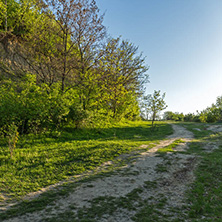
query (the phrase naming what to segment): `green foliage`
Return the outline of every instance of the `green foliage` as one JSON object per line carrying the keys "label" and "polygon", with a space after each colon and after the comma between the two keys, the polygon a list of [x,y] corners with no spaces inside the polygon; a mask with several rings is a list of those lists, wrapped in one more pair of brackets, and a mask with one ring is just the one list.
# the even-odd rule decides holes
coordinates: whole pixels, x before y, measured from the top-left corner
{"label": "green foliage", "polygon": [[152,127],[156,118],[158,113],[166,108],[167,106],[164,100],[165,96],[165,94],[164,92],[162,96],[160,93],[160,90],[154,90],[154,91],[153,95],[149,95],[144,97],[144,101],[143,102],[145,105],[146,109],[150,112],[151,112],[152,120]]}
{"label": "green foliage", "polygon": [[164,119],[167,120],[173,120],[173,118],[175,114],[171,111],[168,111],[164,112]]}
{"label": "green foliage", "polygon": [[88,117],[87,113],[88,114],[86,110],[84,110],[80,107],[79,107],[74,104],[72,104],[69,108],[69,112],[67,116],[68,120],[70,120],[74,122],[76,128],[80,128],[81,124]]}
{"label": "green foliage", "polygon": [[197,113],[196,115],[192,114],[189,114],[185,115],[184,120],[190,122],[195,122],[210,123],[221,122],[222,120],[222,97],[217,97],[216,103],[211,105],[211,107],[208,107],[202,111]]}
{"label": "green foliage", "polygon": [[[99,10],[95,2],[90,0],[68,1],[7,0],[7,6],[4,1],[0,0],[0,30],[4,35],[0,42],[0,47],[5,50],[0,56],[1,83],[0,88],[0,131],[7,130],[7,126],[13,123],[18,127],[18,133],[23,134],[51,130],[74,124],[76,128],[106,126],[116,121],[123,121],[124,119],[139,120],[139,109],[138,98],[143,94],[143,84],[147,82],[148,76],[145,72],[149,69],[145,64],[145,59],[142,54],[138,54],[138,48],[133,43],[119,38],[115,39],[108,39],[106,43],[102,44],[106,32],[103,24],[103,15],[99,15]],[[6,27],[7,20],[7,32]]]}
{"label": "green foliage", "polygon": [[141,95],[142,91],[142,86],[147,80],[147,76],[146,72],[148,69],[144,63],[145,58],[143,58],[142,54],[138,55],[138,48],[128,41],[122,40],[119,38],[114,39],[109,39],[105,47],[101,52],[103,55],[100,61],[102,72],[100,77],[100,81],[98,82],[99,92],[97,95],[97,101],[99,101],[99,106],[107,110],[111,110],[114,118],[120,119],[125,117],[132,119],[138,118],[139,114],[139,108],[137,99]]}
{"label": "green foliage", "polygon": [[187,113],[189,114],[183,115],[183,113],[180,114],[176,112],[174,113],[170,111],[165,112],[164,115],[164,119],[169,120],[180,121],[191,122],[195,122],[210,123],[221,122],[222,120],[222,97],[217,97],[216,103],[211,105],[211,107],[207,107],[207,108],[200,112],[197,111],[197,114]]}
{"label": "green foliage", "polygon": [[[36,5],[36,1],[34,0],[21,0],[23,1],[10,0],[4,1],[6,0],[1,0],[0,3],[0,31],[8,31],[8,32],[17,36],[20,36],[26,33],[28,33],[31,28],[34,24],[36,17],[39,13],[38,11],[39,11],[38,7]],[[7,1],[7,5],[5,4]]]}
{"label": "green foliage", "polygon": [[212,104],[212,106],[207,108],[200,113],[199,116],[200,121],[203,122],[211,123],[218,122],[222,121],[222,112],[221,97],[218,97],[215,104]]}
{"label": "green foliage", "polygon": [[164,119],[167,120],[182,121],[184,121],[185,116],[183,115],[185,114],[176,112],[174,113],[170,111],[168,111],[164,113]]}
{"label": "green foliage", "polygon": [[184,116],[184,121],[188,122],[192,122],[194,119],[194,117],[195,115],[191,113],[189,113]]}
{"label": "green foliage", "polygon": [[18,141],[19,134],[18,132],[18,128],[14,123],[14,121],[12,124],[8,126],[8,130],[7,130],[4,132],[7,136],[9,150],[10,152],[11,158],[13,157],[14,151],[16,147],[16,145]]}
{"label": "green foliage", "polygon": [[6,7],[5,2],[1,1],[0,2],[0,24],[1,28],[4,21],[4,19],[3,19],[6,14]]}
{"label": "green foliage", "polygon": [[7,131],[7,126],[14,123],[18,126],[18,130],[21,134],[25,133],[34,132],[47,128],[60,128],[65,121],[75,97],[75,93],[70,91],[65,94],[61,94],[58,84],[51,89],[48,88],[47,85],[37,85],[36,82],[35,77],[31,75],[27,75],[23,81],[17,83],[10,81],[5,81],[0,87],[0,112],[0,126],[2,130],[6,129]]}

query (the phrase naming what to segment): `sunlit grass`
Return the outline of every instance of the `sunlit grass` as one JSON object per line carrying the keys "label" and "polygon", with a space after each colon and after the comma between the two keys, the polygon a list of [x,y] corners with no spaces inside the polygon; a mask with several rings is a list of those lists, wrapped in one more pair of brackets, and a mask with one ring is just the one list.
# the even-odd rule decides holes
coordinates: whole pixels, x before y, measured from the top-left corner
{"label": "sunlit grass", "polygon": [[70,127],[59,133],[55,133],[50,135],[30,135],[21,137],[17,146],[14,157],[12,159],[6,145],[0,147],[0,192],[7,195],[18,197],[37,190],[73,176],[92,170],[108,160],[112,160],[121,154],[130,152],[141,149],[140,145],[145,144],[151,147],[157,142],[173,132],[171,126],[162,122],[157,123],[158,126],[156,131],[152,132],[150,122],[129,122],[123,123],[110,128],[76,130]]}
{"label": "sunlit grass", "polygon": [[[202,160],[196,171],[195,176],[196,174],[196,179],[192,186],[192,188],[189,193],[189,204],[190,206],[188,210],[189,212],[189,218],[205,218],[208,222],[208,218],[212,219],[209,221],[221,221],[222,215],[222,144],[219,148],[211,153],[202,153]],[[200,147],[203,144],[199,144]]]}
{"label": "sunlit grass", "polygon": [[[194,133],[196,140],[190,144],[189,154],[197,154],[200,162],[197,167],[195,173],[195,180],[192,185],[187,195],[188,195],[187,217],[191,221],[221,221],[222,215],[222,137],[221,133],[216,133],[209,130],[208,131],[208,127],[215,124],[209,124],[203,123],[201,124],[190,123],[183,125],[188,129]],[[218,148],[210,152],[206,152],[203,148],[207,143],[211,143],[217,144]]]}
{"label": "sunlit grass", "polygon": [[159,149],[158,150],[157,152],[159,153],[163,153],[174,152],[175,151],[174,148],[180,144],[185,142],[184,141],[180,139],[177,140],[174,141],[174,142],[167,146]]}

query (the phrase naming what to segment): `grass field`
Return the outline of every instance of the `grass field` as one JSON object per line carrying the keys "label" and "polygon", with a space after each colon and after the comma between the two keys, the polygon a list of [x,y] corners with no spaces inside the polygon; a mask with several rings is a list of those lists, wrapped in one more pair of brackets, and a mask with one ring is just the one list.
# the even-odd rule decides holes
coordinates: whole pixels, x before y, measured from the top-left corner
{"label": "grass field", "polygon": [[56,183],[67,178],[92,170],[108,160],[112,160],[121,154],[128,153],[135,150],[141,149],[140,145],[148,144],[148,148],[152,147],[154,143],[158,143],[158,141],[164,139],[167,135],[172,133],[172,129],[170,125],[162,122],[157,122],[157,130],[152,132],[150,122],[129,122],[116,125],[111,128],[95,129],[88,129],[76,130],[70,127],[59,133],[40,135],[29,135],[20,137],[13,158],[11,158],[7,145],[1,143],[0,152],[0,185],[1,201],[6,197],[10,199],[18,198],[32,192]]}
{"label": "grass field", "polygon": [[[188,129],[194,133],[196,140],[190,146],[189,153],[195,154],[199,156],[200,163],[199,163],[195,173],[196,179],[192,185],[187,195],[188,197],[188,204],[187,208],[188,216],[189,220],[194,222],[199,221],[206,222],[217,222],[222,221],[222,133],[214,133],[211,131],[207,130],[206,124],[185,124],[184,126]],[[208,152],[204,149],[207,145],[211,147],[215,147],[217,148]],[[198,127],[201,131],[196,130]]]}
{"label": "grass field", "polygon": [[[0,173],[0,188],[3,202],[5,196],[18,199],[24,195],[73,176],[93,170],[105,162],[110,160],[114,160],[122,154],[149,149],[173,132],[169,124],[162,122],[158,122],[157,129],[154,133],[149,122],[128,122],[111,127],[113,128],[76,130],[71,128],[66,128],[63,132],[38,136],[31,135],[20,138],[13,159],[10,158],[10,154],[7,146],[1,144],[0,157]],[[189,149],[180,153],[195,155],[198,160],[195,170],[195,179],[193,183],[187,187],[187,193],[184,202],[183,209],[179,208],[172,209],[177,217],[173,218],[162,212],[167,202],[165,197],[157,196],[158,204],[142,200],[139,194],[142,188],[135,189],[125,197],[114,198],[109,196],[102,199],[93,199],[91,208],[85,208],[79,211],[77,215],[72,215],[72,209],[67,209],[65,212],[44,221],[97,221],[85,218],[92,218],[96,215],[101,217],[104,213],[112,214],[119,208],[137,210],[134,203],[136,202],[140,210],[135,214],[134,221],[168,221],[215,222],[222,221],[222,133],[215,133],[207,129],[208,125],[204,124],[190,123],[178,123],[194,133],[195,137],[193,141],[189,143]],[[36,212],[47,208],[48,204],[52,205],[56,199],[64,197],[82,183],[118,173],[118,171],[112,169],[106,173],[93,174],[76,183],[66,183],[62,188],[44,193],[38,198],[32,200],[19,202],[19,204],[0,215],[0,219],[5,219],[15,217],[29,213]],[[170,145],[158,150],[158,156],[165,158],[168,152],[174,152],[174,147],[183,142],[181,139],[177,139]],[[147,181],[143,188],[158,189],[157,185],[153,182]],[[162,172],[167,166],[161,165],[162,168],[156,169]],[[82,220],[71,220],[77,217]],[[141,145],[149,145],[146,149]],[[210,150],[213,147],[217,148]]]}

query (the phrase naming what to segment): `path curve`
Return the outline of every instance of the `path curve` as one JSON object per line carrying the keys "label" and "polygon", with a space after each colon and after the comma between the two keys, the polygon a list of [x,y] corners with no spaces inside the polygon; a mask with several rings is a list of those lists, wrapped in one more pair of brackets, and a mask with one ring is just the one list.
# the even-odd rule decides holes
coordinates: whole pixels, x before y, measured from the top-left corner
{"label": "path curve", "polygon": [[[172,207],[173,205],[180,206],[183,196],[188,184],[194,179],[193,172],[195,165],[195,156],[178,153],[169,154],[166,159],[156,154],[157,150],[163,147],[170,145],[174,140],[182,139],[186,142],[179,146],[177,150],[184,150],[188,147],[187,143],[193,139],[193,134],[181,126],[172,124],[174,132],[172,135],[168,136],[166,140],[161,141],[161,143],[146,152],[141,153],[140,157],[135,160],[135,162],[129,164],[116,174],[106,177],[100,178],[94,181],[84,183],[78,187],[65,198],[56,200],[52,205],[41,211],[28,214],[19,217],[6,220],[6,222],[30,222],[28,221],[37,222],[44,221],[45,217],[49,219],[54,216],[65,212],[69,209],[76,214],[79,209],[90,208],[93,200],[99,197],[109,197],[116,198],[125,197],[135,189],[142,188],[141,199],[145,200],[160,195],[165,195],[167,198],[167,204]],[[118,209],[113,215],[104,215],[96,221],[109,222],[107,221],[130,222],[133,215],[137,212]],[[166,165],[166,160],[172,162],[168,167],[168,172],[158,172],[157,168],[162,165]],[[157,183],[157,187],[154,189],[146,189],[144,184],[148,181]],[[69,208],[75,205],[75,209]]]}

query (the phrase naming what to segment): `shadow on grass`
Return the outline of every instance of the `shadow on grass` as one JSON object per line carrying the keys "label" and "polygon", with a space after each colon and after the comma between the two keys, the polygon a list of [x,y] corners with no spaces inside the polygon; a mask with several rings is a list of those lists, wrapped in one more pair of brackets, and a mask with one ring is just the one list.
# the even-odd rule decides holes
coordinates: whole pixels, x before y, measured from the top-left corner
{"label": "shadow on grass", "polygon": [[68,176],[82,173],[89,169],[94,169],[98,166],[107,161],[112,160],[122,154],[130,153],[130,152],[141,149],[140,145],[145,144],[149,144],[153,141],[157,142],[173,132],[172,127],[165,123],[159,123],[156,131],[152,133],[150,124],[145,122],[141,122],[137,123],[132,123],[122,126],[114,127],[107,129],[75,130],[72,132],[68,132],[65,129],[58,138],[47,137],[47,135],[34,136],[28,135],[21,138],[15,151],[15,155],[13,159],[10,158],[10,154],[7,146],[0,148],[0,190],[3,192],[14,194],[18,196],[24,195],[31,191],[35,191],[42,187],[50,185],[62,180]]}
{"label": "shadow on grass", "polygon": [[[88,141],[92,140],[103,141],[111,141],[109,140],[116,141],[122,140],[137,141],[151,141],[164,139],[168,135],[172,134],[173,131],[170,125],[166,123],[162,123],[157,125],[155,131],[153,131],[150,124],[143,124],[143,126],[130,126],[116,127],[106,128],[84,129],[76,129],[73,127],[66,127],[60,132],[56,132],[39,135],[25,135],[21,137],[17,146],[19,148],[25,148],[31,146],[29,145],[47,144],[49,145],[55,143],[60,143],[76,141]],[[0,146],[6,145],[5,142],[4,144],[0,144]]]}

